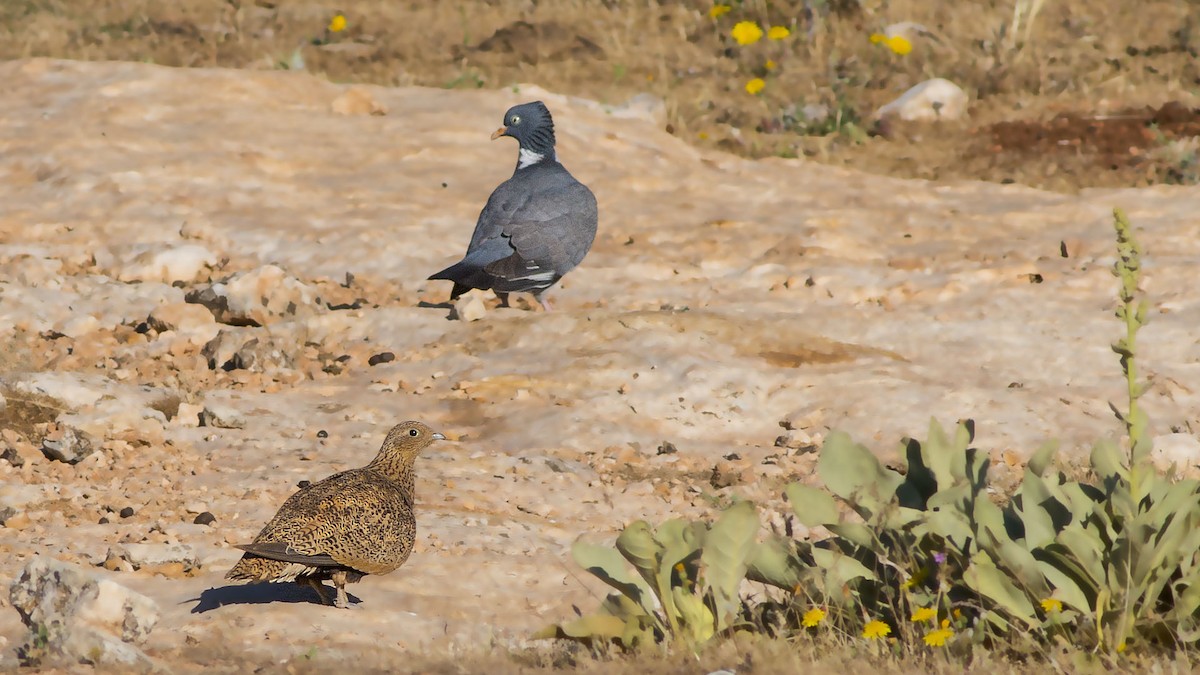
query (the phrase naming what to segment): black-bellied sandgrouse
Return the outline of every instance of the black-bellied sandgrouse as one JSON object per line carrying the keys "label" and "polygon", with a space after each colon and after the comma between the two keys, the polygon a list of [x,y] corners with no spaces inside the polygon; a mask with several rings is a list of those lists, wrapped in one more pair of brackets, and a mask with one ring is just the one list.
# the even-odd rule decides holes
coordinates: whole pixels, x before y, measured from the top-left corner
{"label": "black-bellied sandgrouse", "polygon": [[305,487],[291,496],[250,544],[237,546],[246,552],[227,574],[226,579],[310,584],[324,603],[328,601],[321,582],[330,578],[336,586],[336,607],[350,607],[344,584],[358,581],[367,574],[388,574],[406,563],[415,542],[414,491],[416,457],[434,441],[445,437],[419,422],[409,421],[392,427],[375,459],[365,467],[341,472]]}
{"label": "black-bellied sandgrouse", "polygon": [[595,238],[598,220],[597,204],[593,193],[569,173],[558,160],[555,148],[554,125],[549,111],[540,100],[513,107],[506,112],[503,126],[491,137],[511,136],[519,142],[518,162],[513,176],[495,189],[479,216],[468,250],[461,261],[429,277],[452,281],[451,302],[471,288],[492,289],[504,305],[508,305],[508,293],[529,291],[548,312],[552,308],[543,294],[585,258]]}

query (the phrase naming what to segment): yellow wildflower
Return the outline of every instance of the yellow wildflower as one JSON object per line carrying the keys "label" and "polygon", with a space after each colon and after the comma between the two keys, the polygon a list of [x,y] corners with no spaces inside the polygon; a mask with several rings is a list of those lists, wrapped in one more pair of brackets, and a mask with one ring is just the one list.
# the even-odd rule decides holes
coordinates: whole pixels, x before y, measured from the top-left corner
{"label": "yellow wildflower", "polygon": [[954,631],[944,625],[943,627],[929,632],[922,638],[926,645],[933,647],[941,647],[945,645],[948,639],[954,635]]}
{"label": "yellow wildflower", "polygon": [[913,47],[911,42],[906,38],[899,35],[889,37],[886,41],[887,46],[896,54],[901,56],[906,55],[912,51]]}
{"label": "yellow wildflower", "polygon": [[1126,643],[1123,639],[1116,647],[1116,653],[1121,654],[1125,652],[1127,647]]}
{"label": "yellow wildflower", "polygon": [[718,4],[711,7],[708,13],[709,17],[714,19],[718,18],[731,11],[731,6],[729,5]]}
{"label": "yellow wildflower", "polygon": [[826,615],[825,609],[817,608],[813,608],[805,612],[802,618],[802,625],[807,628],[815,627],[822,622]]}
{"label": "yellow wildflower", "polygon": [[862,636],[867,639],[881,639],[890,634],[891,630],[890,626],[886,623],[878,620],[872,620],[865,625],[863,631]]}
{"label": "yellow wildflower", "polygon": [[962,613],[960,609],[956,608],[952,611],[952,616],[956,619],[961,619],[962,617]]}
{"label": "yellow wildflower", "polygon": [[339,13],[332,18],[328,26],[328,31],[335,33],[343,31],[347,26],[347,21],[344,15]]}
{"label": "yellow wildflower", "polygon": [[767,35],[768,39],[777,41],[785,39],[790,35],[790,31],[787,27],[781,26],[773,26],[768,29]]}
{"label": "yellow wildflower", "polygon": [[773,71],[777,67],[777,63],[774,61],[769,59],[765,62],[764,66],[767,71]]}
{"label": "yellow wildflower", "polygon": [[709,135],[705,132],[699,132],[697,137],[701,140],[707,140]]}
{"label": "yellow wildflower", "polygon": [[765,88],[765,81],[761,78],[755,78],[748,81],[745,86],[745,90],[752,95],[756,95]]}
{"label": "yellow wildflower", "polygon": [[880,33],[874,33],[869,37],[871,44],[879,44],[887,40],[887,38],[884,34]]}
{"label": "yellow wildflower", "polygon": [[755,43],[761,39],[763,35],[763,31],[755,22],[749,21],[742,21],[735,25],[731,31],[731,35],[739,45],[743,46]]}
{"label": "yellow wildflower", "polygon": [[937,613],[933,608],[925,607],[920,607],[915,610],[909,619],[915,623],[930,621],[936,620]]}
{"label": "yellow wildflower", "polygon": [[1061,612],[1063,608],[1063,604],[1060,600],[1053,598],[1047,598],[1042,600],[1040,604],[1042,608],[1045,612]]}

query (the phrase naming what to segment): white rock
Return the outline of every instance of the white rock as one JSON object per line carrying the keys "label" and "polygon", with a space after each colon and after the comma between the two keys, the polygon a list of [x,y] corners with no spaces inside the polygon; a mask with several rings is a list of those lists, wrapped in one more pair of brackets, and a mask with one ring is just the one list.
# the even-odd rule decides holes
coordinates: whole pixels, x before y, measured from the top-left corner
{"label": "white rock", "polygon": [[119,269],[117,277],[122,281],[160,282],[170,284],[176,282],[192,283],[203,276],[219,261],[219,257],[206,247],[198,244],[185,244],[177,246],[143,251]]}
{"label": "white rock", "polygon": [[461,296],[455,301],[452,314],[452,317],[465,322],[477,321],[485,316],[487,312],[487,308],[482,298],[482,292],[473,290]]}
{"label": "white rock", "polygon": [[881,107],[875,114],[876,118],[881,119],[894,117],[907,121],[926,121],[957,120],[965,116],[968,104],[968,96],[958,85],[941,78],[934,78],[915,85],[895,100]]}
{"label": "white rock", "polygon": [[197,564],[196,554],[191,547],[181,544],[132,543],[122,545],[121,556],[136,568],[174,563],[181,563],[187,568],[194,568]]}
{"label": "white rock", "polygon": [[215,401],[206,401],[203,409],[200,414],[200,426],[233,429],[240,429],[245,427],[246,421],[240,410],[231,404]]}
{"label": "white rock", "polygon": [[301,316],[310,316],[323,310],[314,290],[275,265],[267,265],[251,271],[234,275],[226,281],[188,293],[186,301],[206,306],[219,322],[234,325],[264,325],[280,319]]}
{"label": "white rock", "polygon": [[158,621],[158,609],[151,599],[80,567],[42,556],[35,556],[25,567],[10,589],[10,599],[31,631],[44,630],[44,635],[31,634],[26,650],[44,649],[48,656],[90,663],[150,666],[151,660],[134,645],[144,641]]}
{"label": "white rock", "polygon": [[1189,433],[1173,433],[1159,436],[1153,438],[1153,445],[1152,458],[1155,465],[1161,470],[1169,469],[1172,465],[1183,474],[1188,475],[1195,474],[1200,466],[1200,439]]}
{"label": "white rock", "polygon": [[147,318],[148,325],[158,333],[173,331],[196,344],[204,344],[216,336],[220,329],[211,312],[202,306],[183,302],[165,304],[155,308]]}

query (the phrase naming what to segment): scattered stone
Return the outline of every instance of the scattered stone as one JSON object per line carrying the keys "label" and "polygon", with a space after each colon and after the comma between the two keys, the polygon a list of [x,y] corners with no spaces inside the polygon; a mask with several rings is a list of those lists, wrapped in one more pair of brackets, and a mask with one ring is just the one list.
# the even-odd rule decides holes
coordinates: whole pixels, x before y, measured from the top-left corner
{"label": "scattered stone", "polygon": [[472,290],[459,297],[454,303],[451,312],[450,318],[466,322],[472,322],[483,318],[486,314],[488,310],[484,302],[482,292],[474,290]]}
{"label": "scattered stone", "polygon": [[189,571],[197,567],[197,560],[195,552],[191,547],[181,544],[135,543],[122,545],[121,552],[121,557],[132,565],[134,569],[151,568],[157,568],[175,564],[181,564],[184,571]]}
{"label": "scattered stone", "polygon": [[657,455],[674,454],[678,452],[677,447],[669,441],[664,441],[657,447]]}
{"label": "scattered stone", "polygon": [[294,361],[285,348],[287,340],[246,327],[221,329],[214,338],[204,345],[200,353],[206,360],[209,368],[214,370],[219,369],[226,371],[243,370],[268,373],[293,369]]}
{"label": "scattered stone", "polygon": [[54,424],[51,429],[43,438],[41,448],[46,457],[52,460],[64,462],[70,464],[76,464],[95,452],[97,448],[88,434],[73,427],[61,424]]}
{"label": "scattered stone", "polygon": [[331,105],[331,109],[335,114],[344,115],[363,115],[382,116],[387,114],[387,106],[379,102],[373,97],[369,89],[361,86],[353,86],[336,98]]}
{"label": "scattered stone", "polygon": [[121,509],[119,516],[124,519],[129,518],[135,515],[135,510],[131,507],[128,506]]}
{"label": "scattered stone", "polygon": [[233,406],[227,403],[212,401],[214,402],[206,402],[204,407],[200,414],[200,426],[230,429],[243,429],[247,423],[241,412]]}
{"label": "scattered stone", "polygon": [[0,507],[10,507],[17,510],[22,510],[32,504],[38,503],[46,499],[46,494],[42,487],[38,485],[23,484],[12,482],[0,483]]}
{"label": "scattered stone", "polygon": [[967,112],[968,96],[958,85],[942,78],[934,78],[915,85],[895,100],[881,107],[875,114],[875,118],[881,120],[894,118],[906,121],[932,121],[955,120],[963,118]]}
{"label": "scattered stone", "polygon": [[374,366],[385,363],[391,362],[395,360],[395,353],[388,351],[379,353],[369,357],[368,362],[369,366]]}
{"label": "scattered stone", "polygon": [[33,523],[28,513],[21,513],[16,513],[5,518],[3,524],[5,528],[13,530],[22,530],[28,527]]}
{"label": "scattered stone", "polygon": [[108,579],[104,579],[81,567],[38,555],[28,563],[10,589],[10,600],[31,632],[28,641],[18,649],[22,662],[33,666],[48,659],[104,665],[151,667],[154,663],[135,645],[144,641],[158,621],[158,609],[152,600]]}
{"label": "scattered stone", "polygon": [[179,246],[143,251],[127,263],[122,265],[117,276],[119,280],[127,282],[139,281],[144,282],[159,282],[169,284],[177,282],[188,284],[207,276],[208,272],[219,262],[219,257],[206,247],[198,244],[184,244]]}
{"label": "scattered stone", "polygon": [[202,306],[183,302],[163,304],[154,309],[149,315],[146,322],[149,328],[159,333],[171,331],[188,338],[198,344],[203,344],[213,339],[220,330],[211,312]]}
{"label": "scattered stone", "polygon": [[192,523],[199,525],[212,525],[216,520],[215,516],[211,512],[205,511],[195,517]]}
{"label": "scattered stone", "polygon": [[267,265],[251,271],[237,274],[223,282],[190,291],[185,298],[187,302],[202,305],[210,311],[218,322],[236,326],[260,326],[289,318],[310,316],[323,311],[324,307],[313,289],[274,265]]}

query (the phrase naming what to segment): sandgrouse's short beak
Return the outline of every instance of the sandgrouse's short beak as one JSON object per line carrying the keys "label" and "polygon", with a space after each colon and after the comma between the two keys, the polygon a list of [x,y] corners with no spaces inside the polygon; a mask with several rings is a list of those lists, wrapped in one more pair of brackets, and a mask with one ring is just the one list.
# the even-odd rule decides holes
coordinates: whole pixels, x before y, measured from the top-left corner
{"label": "sandgrouse's short beak", "polygon": [[495,140],[507,134],[507,128],[500,128],[491,135],[491,140]]}
{"label": "sandgrouse's short beak", "polygon": [[432,434],[431,438],[434,440],[446,440],[446,438],[443,434],[436,432]]}

